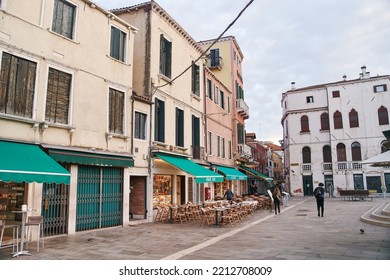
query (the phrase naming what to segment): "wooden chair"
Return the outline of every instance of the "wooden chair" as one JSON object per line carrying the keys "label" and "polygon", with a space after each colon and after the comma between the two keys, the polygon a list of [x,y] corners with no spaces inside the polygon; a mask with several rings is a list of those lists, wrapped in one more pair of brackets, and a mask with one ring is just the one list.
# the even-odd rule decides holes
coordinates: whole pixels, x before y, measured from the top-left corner
{"label": "wooden chair", "polygon": [[[19,243],[18,237],[19,233],[19,226],[17,225],[7,225],[5,224],[5,220],[0,220],[0,249],[12,247],[13,251],[13,254],[19,251],[18,243]],[[8,236],[5,236],[5,230],[11,228],[12,228],[12,238],[8,238]],[[15,252],[15,248],[16,246],[16,250]]]}
{"label": "wooden chair", "polygon": [[214,216],[212,212],[209,209],[205,208],[201,208],[201,215],[200,226],[204,226],[205,225],[209,226],[213,224],[214,222]]}

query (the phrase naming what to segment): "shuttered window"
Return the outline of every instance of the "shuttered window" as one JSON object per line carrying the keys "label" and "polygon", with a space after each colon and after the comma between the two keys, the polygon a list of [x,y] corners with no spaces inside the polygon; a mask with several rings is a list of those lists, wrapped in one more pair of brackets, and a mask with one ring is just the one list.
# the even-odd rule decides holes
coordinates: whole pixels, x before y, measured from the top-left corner
{"label": "shuttered window", "polygon": [[68,124],[69,113],[70,99],[70,93],[72,78],[73,77],[69,74],[49,67],[49,72],[48,81],[46,101],[45,120],[51,123]]}
{"label": "shuttered window", "polygon": [[388,111],[386,107],[382,106],[378,109],[378,117],[379,125],[388,125],[389,123]]}
{"label": "shuttered window", "polygon": [[142,139],[145,140],[146,138],[146,127],[147,115],[139,112],[135,112],[135,124],[134,133],[134,137],[138,139]]}
{"label": "shuttered window", "polygon": [[124,130],[123,126],[124,110],[124,92],[123,92],[109,88],[109,129],[110,133],[121,134],[123,134]]}
{"label": "shuttered window", "polygon": [[357,127],[359,127],[359,123],[358,112],[354,109],[352,109],[349,113],[349,118],[350,128]]}
{"label": "shuttered window", "polygon": [[192,66],[192,93],[198,96],[200,96],[200,72],[198,64],[197,66],[193,61]]}
{"label": "shuttered window", "polygon": [[302,116],[301,119],[301,132],[310,132],[309,125],[309,120],[308,116],[304,115],[306,116]]}
{"label": "shuttered window", "polygon": [[321,117],[321,131],[328,131],[330,129],[329,124],[329,117],[328,113],[322,113],[320,119]]}
{"label": "shuttered window", "polygon": [[164,142],[165,142],[165,102],[156,98],[155,101],[155,141]]}
{"label": "shuttered window", "polygon": [[342,129],[343,127],[342,116],[341,112],[337,111],[336,111],[333,116],[334,124],[334,129]]}
{"label": "shuttered window", "polygon": [[0,113],[29,118],[32,118],[33,112],[33,107],[36,72],[37,64],[28,60],[3,52],[2,57],[0,84]]}
{"label": "shuttered window", "polygon": [[110,56],[114,58],[123,62],[125,61],[126,38],[126,33],[113,26],[111,28],[111,33],[110,52]]}
{"label": "shuttered window", "polygon": [[166,77],[171,78],[171,73],[172,47],[172,43],[169,41],[161,34],[160,37],[160,74],[164,75]]}
{"label": "shuttered window", "polygon": [[176,146],[183,147],[184,147],[184,111],[178,108],[176,108]]}
{"label": "shuttered window", "polygon": [[75,15],[76,7],[68,2],[64,0],[54,0],[54,7],[52,27],[52,31],[70,39],[74,39],[74,27]]}

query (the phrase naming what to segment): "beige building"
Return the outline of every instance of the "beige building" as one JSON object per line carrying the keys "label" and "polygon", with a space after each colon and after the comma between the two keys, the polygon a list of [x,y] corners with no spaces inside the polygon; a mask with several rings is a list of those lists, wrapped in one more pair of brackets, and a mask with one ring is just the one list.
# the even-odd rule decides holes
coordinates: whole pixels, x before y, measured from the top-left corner
{"label": "beige building", "polygon": [[136,28],[88,0],[39,0],[33,1],[13,0],[0,2],[0,53],[1,65],[0,88],[0,142],[2,150],[14,144],[20,152],[10,155],[10,161],[15,162],[15,168],[21,168],[29,163],[22,162],[20,153],[35,149],[29,167],[40,167],[43,163],[38,161],[38,156],[46,157],[48,153],[70,176],[70,180],[46,179],[42,174],[48,170],[38,170],[39,176],[31,178],[26,170],[17,176],[10,170],[0,173],[0,191],[2,195],[0,217],[16,222],[22,219],[17,215],[12,215],[12,211],[26,204],[36,211],[27,214],[42,215],[45,221],[44,226],[45,236],[67,234],[128,223],[130,167],[134,165],[131,147],[133,115],[132,110],[133,47]]}
{"label": "beige building", "polygon": [[207,186],[223,180],[223,176],[209,170],[205,157],[204,150],[205,146],[203,134],[204,97],[203,62],[199,59],[204,51],[193,38],[161,7],[154,0],[145,3],[112,11],[120,18],[139,28],[139,32],[135,40],[134,81],[134,94],[137,99],[134,104],[134,111],[142,114],[143,123],[139,126],[146,131],[141,139],[134,139],[135,170],[131,180],[138,180],[145,183],[145,187],[147,191],[147,218],[150,222],[153,218],[153,211],[158,205],[175,203],[182,204],[190,201],[196,203],[204,200],[204,191]]}

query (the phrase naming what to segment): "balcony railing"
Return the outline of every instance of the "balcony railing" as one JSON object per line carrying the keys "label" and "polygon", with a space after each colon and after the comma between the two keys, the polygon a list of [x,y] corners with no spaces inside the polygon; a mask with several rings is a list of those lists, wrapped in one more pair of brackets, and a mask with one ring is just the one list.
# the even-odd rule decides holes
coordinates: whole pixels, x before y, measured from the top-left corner
{"label": "balcony railing", "polygon": [[337,170],[341,171],[344,170],[360,170],[362,169],[362,165],[361,162],[337,162]]}
{"label": "balcony railing", "polygon": [[246,119],[249,118],[249,108],[244,99],[238,99],[237,98],[236,103],[237,112]]}
{"label": "balcony railing", "polygon": [[332,171],[332,163],[324,162],[323,164],[322,162],[323,171]]}
{"label": "balcony railing", "polygon": [[251,147],[245,144],[238,144],[238,151],[239,157],[247,158],[248,159],[252,159]]}
{"label": "balcony railing", "polygon": [[302,164],[302,172],[310,172],[312,169],[312,164]]}

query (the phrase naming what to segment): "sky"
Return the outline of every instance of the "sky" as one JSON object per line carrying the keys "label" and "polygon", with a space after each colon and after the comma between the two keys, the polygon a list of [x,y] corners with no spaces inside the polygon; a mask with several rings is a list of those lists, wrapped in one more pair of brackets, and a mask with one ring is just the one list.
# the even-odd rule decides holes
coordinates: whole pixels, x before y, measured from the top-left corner
{"label": "sky", "polygon": [[[390,74],[390,0],[255,0],[224,35],[235,37],[244,55],[243,64],[243,72],[245,101],[249,107],[249,118],[246,122],[246,133],[255,132],[257,140],[273,142],[278,145],[283,136],[281,121],[282,114],[281,101],[282,94],[291,88],[291,82],[295,82],[297,88],[342,80],[344,73],[348,79],[357,79],[364,64],[372,76]],[[216,38],[227,28],[249,1],[239,0],[157,0],[156,2],[197,41],[201,41]],[[93,0],[100,6],[106,9],[126,7],[145,2],[141,0]]]}

